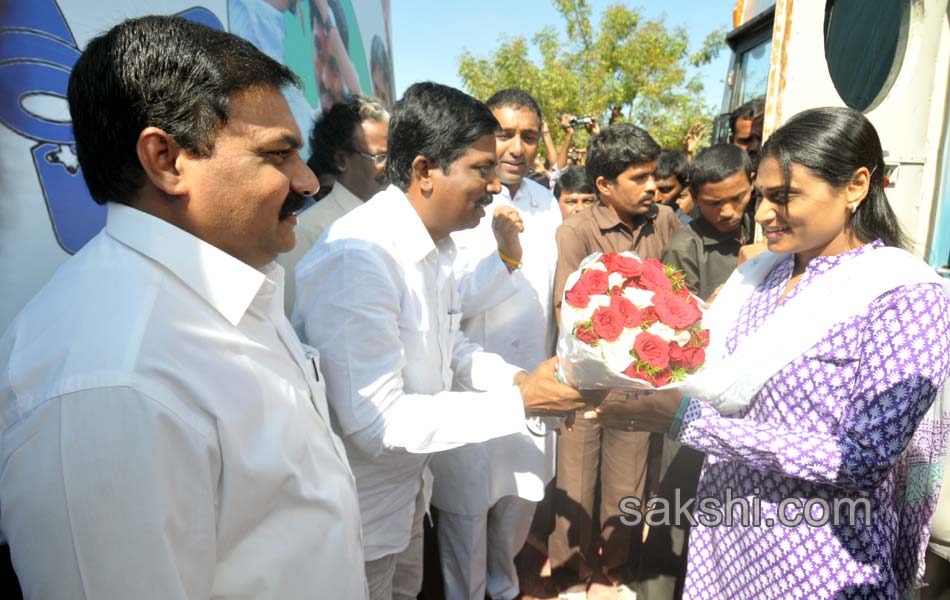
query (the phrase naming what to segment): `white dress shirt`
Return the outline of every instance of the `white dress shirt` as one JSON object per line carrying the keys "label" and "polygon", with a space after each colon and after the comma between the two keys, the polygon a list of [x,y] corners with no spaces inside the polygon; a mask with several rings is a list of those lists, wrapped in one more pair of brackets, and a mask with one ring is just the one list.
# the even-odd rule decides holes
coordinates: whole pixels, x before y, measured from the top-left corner
{"label": "white dress shirt", "polygon": [[295,296],[295,282],[293,274],[297,263],[316,242],[333,222],[364,203],[354,195],[341,183],[337,180],[329,194],[312,206],[298,214],[298,223],[295,228],[296,244],[290,252],[280,255],[277,261],[284,269],[286,274],[284,304],[286,313],[290,318]]}
{"label": "white dress shirt", "polygon": [[27,305],[0,340],[0,430],[3,434],[0,479],[0,528],[11,546],[14,565],[27,598],[129,598],[158,600],[224,598],[367,598],[356,490],[342,444],[330,428],[323,383],[282,311],[282,268],[272,265],[260,272],[162,220],[126,206],[110,203],[106,228],[60,268],[48,285]]}
{"label": "white dress shirt", "polygon": [[[452,268],[456,253],[451,237],[434,243],[405,194],[393,185],[334,223],[297,266],[294,323],[303,338],[319,348],[322,369],[327,375],[327,395],[356,477],[363,523],[366,560],[373,560],[405,550],[409,542],[411,522],[428,454],[521,431],[525,428],[521,395],[512,382],[519,369],[469,342],[460,331],[461,295]],[[506,270],[500,261],[486,261],[483,267],[495,273],[493,286],[511,286]],[[478,280],[491,283],[490,273]],[[472,390],[494,390],[490,395]]]}
{"label": "white dress shirt", "polygon": [[[474,342],[527,371],[532,371],[542,361],[553,356],[556,339],[556,329],[553,316],[553,283],[557,260],[555,231],[562,221],[558,203],[547,189],[525,178],[513,199],[507,187],[497,194],[478,227],[453,234],[458,250],[455,273],[463,282],[476,271],[477,265],[487,257],[497,258],[497,244],[492,229],[492,214],[496,207],[506,205],[517,209],[525,226],[520,238],[523,250],[522,268],[510,274],[517,293],[490,307],[463,303],[462,331]],[[460,514],[473,515],[482,514],[504,496],[516,495],[527,500],[539,501],[543,498],[545,485],[554,476],[555,454],[555,434],[536,435],[526,430],[517,434],[440,453],[433,458],[430,466],[434,476],[433,503],[441,509]]]}

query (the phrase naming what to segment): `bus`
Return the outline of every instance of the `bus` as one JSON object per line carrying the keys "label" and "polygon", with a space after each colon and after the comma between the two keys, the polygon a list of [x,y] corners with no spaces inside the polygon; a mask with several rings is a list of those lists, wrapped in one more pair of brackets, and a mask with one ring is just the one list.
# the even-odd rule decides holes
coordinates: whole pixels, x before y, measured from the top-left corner
{"label": "bus", "polygon": [[896,213],[914,243],[913,251],[936,267],[950,263],[950,106],[948,102],[948,74],[950,70],[950,18],[947,0],[737,0],[733,14],[733,30],[725,37],[732,54],[724,88],[721,114],[713,131],[717,142],[728,136],[728,113],[750,99],[765,97],[764,137],[796,113],[818,106],[847,106],[862,111],[876,127],[883,144],[889,182],[887,192]]}

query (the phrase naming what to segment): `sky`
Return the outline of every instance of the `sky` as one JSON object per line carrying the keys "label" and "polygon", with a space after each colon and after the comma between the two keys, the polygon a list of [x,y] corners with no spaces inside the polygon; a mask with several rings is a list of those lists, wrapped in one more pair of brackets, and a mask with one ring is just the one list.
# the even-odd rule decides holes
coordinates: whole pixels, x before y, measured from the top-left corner
{"label": "sky", "polygon": [[[464,89],[458,75],[458,59],[465,49],[480,57],[487,57],[498,46],[501,35],[526,37],[529,41],[535,33],[547,26],[555,26],[565,37],[563,21],[550,0],[490,0],[433,2],[429,0],[393,0],[391,14],[394,73],[397,98],[415,81],[429,80]],[[686,29],[690,42],[690,52],[697,51],[708,33],[720,26],[730,25],[736,0],[640,0],[625,3],[632,7],[641,7],[646,18],[657,18],[665,13],[667,27],[682,25]],[[729,48],[724,48],[717,59],[700,70],[706,103],[719,111],[730,57]],[[592,22],[596,26],[604,9],[619,1],[591,0]]]}

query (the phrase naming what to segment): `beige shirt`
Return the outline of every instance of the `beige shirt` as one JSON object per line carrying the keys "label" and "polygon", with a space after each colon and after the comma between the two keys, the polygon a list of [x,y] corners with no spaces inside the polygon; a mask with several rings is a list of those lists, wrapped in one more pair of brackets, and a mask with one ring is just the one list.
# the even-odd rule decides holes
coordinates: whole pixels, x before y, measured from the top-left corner
{"label": "beige shirt", "polygon": [[284,302],[286,316],[291,317],[295,295],[295,285],[294,270],[297,263],[316,242],[327,228],[336,220],[364,203],[338,181],[328,195],[314,205],[298,215],[298,224],[295,229],[296,237],[296,244],[293,250],[278,257],[278,262],[286,271]]}
{"label": "beige shirt", "polygon": [[554,285],[554,306],[560,309],[566,278],[576,270],[583,259],[596,252],[613,252],[634,251],[641,259],[655,258],[659,259],[665,246],[672,236],[682,225],[671,208],[661,205],[654,205],[656,209],[639,219],[634,230],[625,224],[603,203],[598,203],[590,208],[567,218],[556,231],[558,259]]}

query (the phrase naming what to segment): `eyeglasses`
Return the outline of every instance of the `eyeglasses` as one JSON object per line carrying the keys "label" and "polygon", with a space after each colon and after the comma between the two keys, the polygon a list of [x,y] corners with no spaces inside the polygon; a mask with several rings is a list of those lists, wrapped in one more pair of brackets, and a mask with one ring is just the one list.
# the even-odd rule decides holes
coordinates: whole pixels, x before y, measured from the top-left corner
{"label": "eyeglasses", "polygon": [[382,166],[386,164],[388,157],[388,152],[382,152],[375,154],[371,154],[358,150],[354,150],[354,152],[366,158],[371,160],[374,164],[378,166]]}

